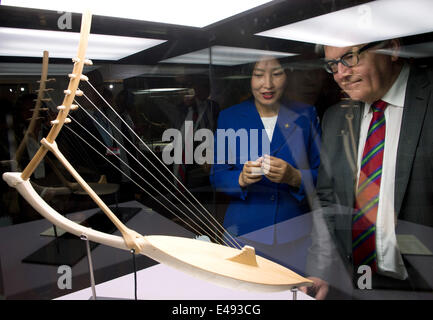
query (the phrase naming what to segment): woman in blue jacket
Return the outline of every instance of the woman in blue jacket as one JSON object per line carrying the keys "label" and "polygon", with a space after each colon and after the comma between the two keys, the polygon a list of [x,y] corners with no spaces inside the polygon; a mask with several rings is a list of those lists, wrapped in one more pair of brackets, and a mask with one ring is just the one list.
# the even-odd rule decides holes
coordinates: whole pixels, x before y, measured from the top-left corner
{"label": "woman in blue jacket", "polygon": [[287,74],[278,59],[271,57],[264,57],[255,64],[251,78],[251,89],[253,98],[223,110],[219,114],[217,131],[215,135],[214,162],[210,179],[216,190],[230,196],[230,202],[226,212],[223,225],[226,231],[235,236],[239,236],[262,243],[271,244],[287,242],[297,231],[278,227],[284,225],[284,221],[297,217],[309,211],[309,197],[314,190],[319,162],[320,125],[314,106],[293,102],[282,102],[286,84]]}

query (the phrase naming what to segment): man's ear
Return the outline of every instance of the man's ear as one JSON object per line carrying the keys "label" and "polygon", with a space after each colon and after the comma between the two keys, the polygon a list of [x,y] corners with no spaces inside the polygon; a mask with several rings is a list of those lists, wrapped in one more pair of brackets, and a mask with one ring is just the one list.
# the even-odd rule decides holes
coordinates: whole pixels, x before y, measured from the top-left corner
{"label": "man's ear", "polygon": [[389,41],[391,42],[390,43],[389,48],[391,51],[391,58],[393,62],[398,60],[399,58],[399,53],[401,46],[400,40],[398,39],[393,39]]}

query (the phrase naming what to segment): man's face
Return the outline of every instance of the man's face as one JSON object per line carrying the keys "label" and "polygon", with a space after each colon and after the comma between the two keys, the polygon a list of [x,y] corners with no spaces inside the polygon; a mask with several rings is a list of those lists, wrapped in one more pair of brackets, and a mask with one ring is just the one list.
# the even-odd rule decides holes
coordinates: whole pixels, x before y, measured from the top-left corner
{"label": "man's face", "polygon": [[[371,103],[382,98],[386,94],[395,79],[395,68],[393,68],[393,62],[397,57],[373,52],[374,48],[362,52],[359,56],[359,60],[358,64],[352,67],[347,67],[341,63],[338,64],[338,72],[333,74],[334,79],[341,88],[349,95],[351,99]],[[357,49],[355,47],[337,47],[325,46],[325,60],[338,59],[345,54]],[[361,48],[365,45],[359,45],[358,48]]]}

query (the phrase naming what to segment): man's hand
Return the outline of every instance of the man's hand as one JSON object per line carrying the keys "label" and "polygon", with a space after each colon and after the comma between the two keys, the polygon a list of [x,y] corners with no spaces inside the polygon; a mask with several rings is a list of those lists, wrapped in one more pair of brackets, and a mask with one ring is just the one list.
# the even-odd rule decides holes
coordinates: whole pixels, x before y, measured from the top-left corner
{"label": "man's hand", "polygon": [[285,161],[279,158],[274,157],[269,155],[265,155],[264,157],[262,166],[264,170],[266,177],[271,181],[277,183],[285,183],[291,186],[295,187],[299,187],[301,184],[301,175],[300,171],[295,168]]}
{"label": "man's hand", "polygon": [[240,175],[239,176],[239,185],[243,188],[249,185],[257,182],[261,180],[262,178],[262,167],[261,169],[262,163],[262,158],[260,158],[255,161],[248,161],[244,163],[243,169]]}
{"label": "man's hand", "polygon": [[320,300],[324,300],[329,290],[329,285],[327,282],[316,277],[309,277],[307,278],[313,281],[313,285],[309,287],[300,287],[299,289],[304,293],[314,297],[315,299]]}

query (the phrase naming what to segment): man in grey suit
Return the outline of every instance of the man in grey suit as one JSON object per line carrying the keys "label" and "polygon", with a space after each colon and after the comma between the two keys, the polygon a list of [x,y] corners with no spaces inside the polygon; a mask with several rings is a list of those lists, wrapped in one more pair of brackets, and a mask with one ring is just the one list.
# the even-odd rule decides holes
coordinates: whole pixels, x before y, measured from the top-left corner
{"label": "man in grey suit", "polygon": [[334,263],[337,255],[344,261],[347,273],[356,276],[360,266],[353,263],[354,241],[352,227],[359,209],[355,209],[360,189],[364,149],[373,129],[373,107],[379,101],[384,101],[386,106],[383,112],[386,123],[383,152],[380,161],[381,180],[375,185],[378,201],[374,205],[374,252],[373,288],[410,288],[412,272],[402,257],[396,238],[395,229],[398,219],[433,227],[433,98],[432,94],[433,74],[430,69],[421,69],[407,64],[398,57],[400,42],[396,39],[385,41],[349,47],[324,46],[325,69],[333,75],[335,81],[350,98],[328,109],[322,121],[322,138],[321,165],[318,173],[316,210],[313,214],[313,244],[309,251],[307,271],[315,285],[308,291],[318,299],[324,299],[335,276]]}

